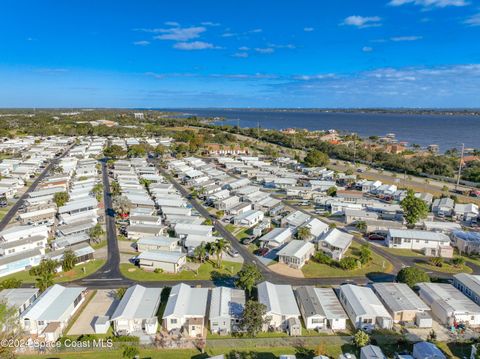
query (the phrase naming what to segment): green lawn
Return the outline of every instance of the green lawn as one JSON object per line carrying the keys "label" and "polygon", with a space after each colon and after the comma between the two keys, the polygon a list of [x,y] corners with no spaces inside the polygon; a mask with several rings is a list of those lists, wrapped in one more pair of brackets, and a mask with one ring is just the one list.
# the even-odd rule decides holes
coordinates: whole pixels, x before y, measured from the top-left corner
{"label": "green lawn", "polygon": [[[85,264],[81,264],[77,265],[74,269],[68,272],[63,273],[63,272],[57,274],[55,278],[55,282],[59,283],[71,281],[83,278],[97,271],[101,267],[105,264],[106,260],[102,259],[97,259],[89,262]],[[30,275],[27,271],[23,271],[0,278],[2,280],[14,278],[20,280],[24,283],[35,283],[35,277]],[[85,268],[85,271],[82,269]]]}
{"label": "green lawn", "polygon": [[228,275],[228,276],[236,274],[242,268],[242,263],[223,261],[223,265],[221,269],[215,268],[212,262],[208,261],[200,266],[197,274],[190,270],[184,270],[181,272],[176,274],[168,273],[156,273],[143,270],[131,264],[124,263],[120,264],[120,269],[123,275],[128,278],[133,280],[142,281],[171,280],[214,280],[216,275]]}
{"label": "green lawn", "polygon": [[435,266],[425,261],[425,262],[416,263],[415,265],[423,269],[430,271],[432,271],[444,273],[462,273],[460,272],[468,273],[472,273],[472,269],[468,266],[464,265],[457,267],[454,266],[448,263],[443,263],[442,267]]}
{"label": "green lawn", "polygon": [[416,251],[408,249],[394,248],[385,247],[381,247],[381,250],[384,250],[390,253],[398,256],[415,257],[424,257],[424,255]]}
{"label": "green lawn", "polygon": [[[339,268],[315,262],[312,258],[302,269],[303,274],[308,278],[335,277],[362,276],[374,272],[390,273],[393,269],[393,265],[386,259],[372,251],[372,260],[366,265],[354,270],[349,271]],[[349,250],[347,251],[346,256],[350,256],[357,257],[357,252],[360,247],[360,244],[353,242]]]}

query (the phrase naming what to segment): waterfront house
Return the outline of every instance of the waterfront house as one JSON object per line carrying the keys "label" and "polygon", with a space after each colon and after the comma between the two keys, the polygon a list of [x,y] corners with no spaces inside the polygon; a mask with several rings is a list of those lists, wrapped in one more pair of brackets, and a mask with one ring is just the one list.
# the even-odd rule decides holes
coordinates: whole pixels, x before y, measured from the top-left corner
{"label": "waterfront house", "polygon": [[321,330],[329,329],[332,330],[342,330],[346,329],[346,322],[348,317],[332,288],[319,288],[310,286],[296,288],[295,295],[306,329]]}
{"label": "waterfront house", "polygon": [[393,325],[393,320],[389,313],[374,293],[371,288],[348,284],[343,284],[339,290],[339,299],[355,328],[368,331],[375,329],[391,329]]}
{"label": "waterfront house", "polygon": [[157,314],[160,304],[162,288],[150,287],[145,287],[137,284],[130,287],[126,290],[114,312],[110,319],[113,325],[114,332],[120,335],[134,335],[137,333],[145,333],[153,336],[157,331],[158,325]]}
{"label": "waterfront house", "polygon": [[185,284],[181,283],[172,287],[162,319],[164,329],[171,333],[183,333],[191,337],[203,336],[207,312],[207,304],[210,291],[206,288],[193,288]]}

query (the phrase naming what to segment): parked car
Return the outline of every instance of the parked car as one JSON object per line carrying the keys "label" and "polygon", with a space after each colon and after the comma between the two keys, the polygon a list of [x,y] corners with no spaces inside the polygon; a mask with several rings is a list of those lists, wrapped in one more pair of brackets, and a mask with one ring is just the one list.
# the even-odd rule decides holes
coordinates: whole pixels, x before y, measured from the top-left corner
{"label": "parked car", "polygon": [[259,256],[265,256],[269,251],[269,249],[265,247],[261,248],[258,248],[260,249],[256,250],[255,254]]}
{"label": "parked car", "polygon": [[233,257],[237,257],[239,256],[239,252],[234,248],[229,248],[227,251],[228,254]]}
{"label": "parked car", "polygon": [[256,238],[253,236],[245,238],[244,238],[242,242],[244,245],[248,245],[252,243],[253,243]]}
{"label": "parked car", "polygon": [[369,240],[384,240],[385,238],[385,237],[379,234],[373,233],[374,234],[370,234],[368,237]]}

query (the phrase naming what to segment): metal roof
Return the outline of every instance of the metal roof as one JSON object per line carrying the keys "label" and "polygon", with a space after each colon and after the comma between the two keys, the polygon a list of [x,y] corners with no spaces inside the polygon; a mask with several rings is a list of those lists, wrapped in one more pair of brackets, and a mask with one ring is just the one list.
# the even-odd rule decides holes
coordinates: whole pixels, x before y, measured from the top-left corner
{"label": "metal roof", "polygon": [[292,240],[277,253],[279,255],[296,257],[297,258],[302,258],[309,251],[315,248],[312,242],[306,242],[302,240]]}
{"label": "metal roof", "polygon": [[39,293],[39,288],[12,288],[10,289],[5,289],[0,292],[0,302],[5,301],[9,307],[18,308],[22,306],[33,297]]}
{"label": "metal roof", "polygon": [[343,294],[357,316],[364,315],[383,317],[391,318],[389,313],[374,293],[371,288],[365,287],[349,284],[344,285],[340,286],[340,290]]}
{"label": "metal roof", "polygon": [[211,292],[211,300],[209,316],[210,319],[221,317],[227,317],[231,316],[238,317],[243,313],[244,308],[246,299],[245,298],[245,293],[243,290],[235,289],[227,287],[214,287]]}
{"label": "metal roof", "polygon": [[441,242],[445,242],[450,243],[450,238],[443,233],[415,230],[390,229],[389,230],[389,236],[393,238],[402,238],[416,240],[429,240]]}
{"label": "metal roof", "polygon": [[480,242],[480,232],[462,231],[453,231],[452,234],[454,237],[468,242]]}
{"label": "metal roof", "polygon": [[0,256],[0,266],[2,266],[19,261],[29,258],[35,257],[39,257],[43,256],[39,248],[35,248],[33,249],[24,251],[4,256]]}
{"label": "metal roof", "polygon": [[331,230],[324,235],[321,239],[323,241],[334,247],[344,249],[348,247],[351,243],[353,238],[353,235],[340,231],[336,228],[332,228]]}
{"label": "metal roof", "polygon": [[84,287],[66,287],[56,284],[50,287],[44,292],[40,296],[29,309],[22,313],[21,317],[31,319],[29,320],[44,321],[59,321],[70,308],[75,299],[83,292],[87,289]]}
{"label": "metal roof", "polygon": [[415,311],[426,311],[430,310],[429,306],[422,301],[407,284],[401,283],[374,283],[372,286],[374,290],[383,301],[387,307],[392,312],[404,311],[408,310]]}
{"label": "metal roof", "polygon": [[206,288],[193,288],[183,283],[180,283],[172,288],[164,313],[163,318],[171,316],[180,317],[205,317],[209,290]]}
{"label": "metal roof", "polygon": [[480,297],[480,276],[478,275],[473,275],[465,273],[459,273],[453,276],[455,280],[461,283],[475,294]]}
{"label": "metal roof", "polygon": [[295,294],[297,301],[302,308],[306,316],[310,316],[319,315],[328,319],[347,319],[347,315],[334,292],[333,288],[318,288],[311,286],[303,286],[305,287],[300,287],[295,290]]}
{"label": "metal roof", "polygon": [[454,313],[463,312],[475,314],[480,314],[480,307],[452,285],[451,284],[437,283],[419,283],[418,285],[420,292],[424,292],[425,296],[426,297],[430,299],[448,313]]}
{"label": "metal roof", "polygon": [[162,288],[147,288],[137,284],[127,289],[120,302],[112,315],[111,320],[124,319],[148,319],[156,316],[160,303]]}
{"label": "metal roof", "polygon": [[282,315],[293,315],[299,316],[300,314],[291,285],[278,285],[265,281],[257,285],[258,291],[258,301],[267,306],[267,312],[271,312]]}
{"label": "metal roof", "polygon": [[361,358],[368,359],[385,359],[387,358],[383,353],[380,347],[373,345],[368,345],[361,348]]}
{"label": "metal roof", "polygon": [[137,259],[149,260],[154,261],[172,263],[178,263],[181,258],[186,256],[185,255],[185,254],[180,252],[176,252],[159,250],[148,250],[141,253],[137,256]]}

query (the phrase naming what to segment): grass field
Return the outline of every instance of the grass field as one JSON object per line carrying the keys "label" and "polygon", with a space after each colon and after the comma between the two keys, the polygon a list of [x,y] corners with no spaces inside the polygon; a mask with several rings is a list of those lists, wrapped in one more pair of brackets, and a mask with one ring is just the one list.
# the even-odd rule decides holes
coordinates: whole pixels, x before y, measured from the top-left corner
{"label": "grass field", "polygon": [[133,280],[144,281],[169,280],[213,280],[217,275],[221,276],[224,275],[230,276],[235,274],[242,268],[242,263],[223,261],[223,265],[221,269],[215,268],[213,262],[208,261],[201,265],[198,271],[198,274],[190,270],[185,270],[177,274],[165,273],[157,273],[145,271],[131,264],[124,263],[120,264],[120,269],[123,275],[128,278]]}
{"label": "grass field", "polygon": [[[311,259],[302,269],[303,274],[308,278],[335,277],[360,276],[375,272],[389,273],[393,270],[393,266],[389,261],[372,251],[372,260],[366,265],[354,270],[350,271],[324,264],[318,263]],[[361,245],[353,241],[350,248],[347,252],[346,256],[358,257],[357,252]]]}
{"label": "grass field", "polygon": [[[106,260],[102,259],[97,259],[89,262],[85,264],[78,264],[75,268],[68,272],[62,272],[58,273],[54,280],[57,283],[67,282],[83,278],[95,272],[99,269],[105,264]],[[23,271],[0,278],[2,280],[14,278],[20,280],[24,283],[35,283],[35,277],[30,275],[27,271]]]}
{"label": "grass field", "polygon": [[424,257],[424,255],[418,252],[408,249],[395,248],[383,247],[382,245],[381,249],[386,251],[397,256],[416,257]]}
{"label": "grass field", "polygon": [[443,263],[442,267],[434,266],[427,262],[419,262],[421,263],[416,263],[415,265],[423,269],[430,271],[432,271],[444,273],[460,273],[462,272],[467,273],[471,273],[473,272],[471,268],[465,265],[460,266],[456,267],[448,263]]}

